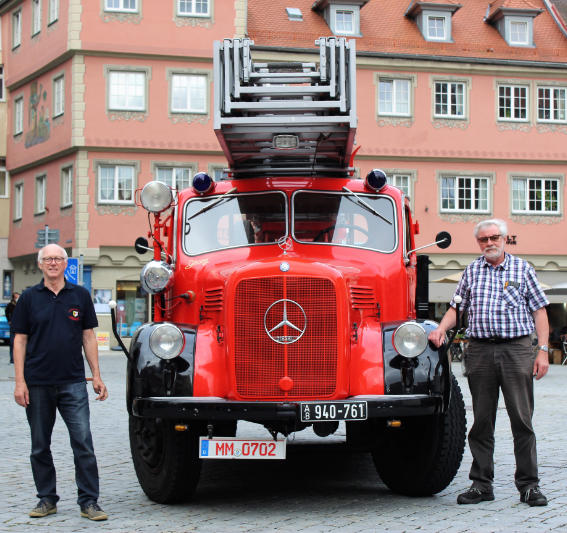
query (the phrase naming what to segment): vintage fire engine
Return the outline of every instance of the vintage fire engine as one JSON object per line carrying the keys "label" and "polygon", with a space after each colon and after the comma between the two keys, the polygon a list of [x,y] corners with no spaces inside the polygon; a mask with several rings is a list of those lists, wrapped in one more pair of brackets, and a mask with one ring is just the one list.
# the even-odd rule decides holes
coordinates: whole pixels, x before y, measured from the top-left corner
{"label": "vintage fire engine", "polygon": [[[128,351],[113,328],[127,356],[127,404],[132,458],[141,487],[153,501],[168,502],[190,499],[197,485],[203,460],[217,458],[284,459],[288,435],[309,428],[321,439],[346,426],[347,447],[372,454],[380,479],[393,490],[406,495],[431,495],[444,489],[456,474],[462,458],[466,430],[463,399],[445,350],[433,347],[426,338],[436,324],[427,319],[427,256],[417,256],[414,239],[418,226],[411,216],[409,200],[399,189],[388,185],[384,172],[374,169],[363,179],[355,178],[353,165],[356,124],[355,44],[340,38],[318,39],[319,62],[253,62],[249,39],[237,39],[214,43],[214,129],[230,165],[228,179],[215,182],[205,173],[195,174],[191,188],[175,192],[156,180],[145,185],[138,200],[151,214],[151,248],[143,237],[135,245],[140,253],[150,248],[154,258],[141,270],[142,287],[153,296],[153,320],[137,329]],[[238,420],[260,424],[260,438],[236,437]],[[442,231],[432,244],[448,247],[451,237]]]}

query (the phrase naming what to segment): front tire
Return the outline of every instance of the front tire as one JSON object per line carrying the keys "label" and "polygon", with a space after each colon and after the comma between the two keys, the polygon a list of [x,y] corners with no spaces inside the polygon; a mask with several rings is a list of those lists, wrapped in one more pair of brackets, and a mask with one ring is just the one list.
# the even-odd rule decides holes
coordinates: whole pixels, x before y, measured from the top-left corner
{"label": "front tire", "polygon": [[175,431],[172,421],[160,419],[140,418],[129,415],[130,448],[134,466],[140,485],[147,496],[152,500],[158,503],[171,503],[188,501],[193,495],[199,480],[201,469],[201,461],[198,457],[198,446],[199,432],[193,429],[182,432]]}
{"label": "front tire", "polygon": [[461,391],[455,377],[451,376],[451,397],[447,411],[440,415],[406,418],[401,429],[385,429],[377,448],[371,453],[378,473],[383,482],[393,491],[408,496],[429,496],[440,492],[450,484],[459,469],[464,451],[466,432],[466,419],[464,403]]}

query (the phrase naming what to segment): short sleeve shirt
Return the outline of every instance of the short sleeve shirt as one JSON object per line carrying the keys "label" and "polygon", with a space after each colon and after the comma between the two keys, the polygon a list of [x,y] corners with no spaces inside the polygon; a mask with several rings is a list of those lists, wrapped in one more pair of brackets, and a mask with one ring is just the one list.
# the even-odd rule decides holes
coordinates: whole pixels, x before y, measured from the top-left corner
{"label": "short sleeve shirt", "polygon": [[28,385],[57,385],[85,381],[85,372],[82,352],[83,338],[83,330],[97,327],[98,323],[92,300],[88,291],[83,287],[66,282],[64,288],[56,295],[46,287],[43,282],[24,291],[17,302],[12,319],[13,332],[27,335],[26,355],[24,369],[24,377]]}
{"label": "short sleeve shirt", "polygon": [[[504,261],[496,266],[490,265],[482,255],[466,268],[454,294],[462,297],[460,310],[468,312],[468,335],[477,338],[485,338],[495,336],[506,338],[512,338],[531,334],[535,327],[532,312],[545,306],[549,303],[538,281],[533,267],[523,259],[506,253]],[[454,299],[450,304],[455,307]]]}

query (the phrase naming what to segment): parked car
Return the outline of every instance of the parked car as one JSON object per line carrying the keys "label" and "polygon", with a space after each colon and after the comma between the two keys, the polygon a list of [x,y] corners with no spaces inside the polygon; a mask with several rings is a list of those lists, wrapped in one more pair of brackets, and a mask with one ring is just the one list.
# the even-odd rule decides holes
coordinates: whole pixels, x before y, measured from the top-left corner
{"label": "parked car", "polygon": [[9,344],[10,336],[10,327],[6,317],[5,312],[7,304],[2,302],[0,305],[0,340],[5,344]]}

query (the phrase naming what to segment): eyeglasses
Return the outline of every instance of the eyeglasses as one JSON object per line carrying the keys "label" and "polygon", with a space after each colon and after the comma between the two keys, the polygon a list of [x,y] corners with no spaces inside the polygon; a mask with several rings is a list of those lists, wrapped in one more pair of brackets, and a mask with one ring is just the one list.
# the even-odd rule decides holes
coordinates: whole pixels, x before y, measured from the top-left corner
{"label": "eyeglasses", "polygon": [[40,260],[44,263],[54,263],[59,264],[65,261],[65,258],[61,257],[44,257]]}
{"label": "eyeglasses", "polygon": [[498,242],[502,235],[498,234],[497,234],[489,236],[477,238],[478,242],[484,244],[486,244],[489,240],[492,242]]}

